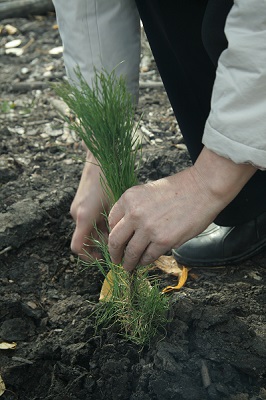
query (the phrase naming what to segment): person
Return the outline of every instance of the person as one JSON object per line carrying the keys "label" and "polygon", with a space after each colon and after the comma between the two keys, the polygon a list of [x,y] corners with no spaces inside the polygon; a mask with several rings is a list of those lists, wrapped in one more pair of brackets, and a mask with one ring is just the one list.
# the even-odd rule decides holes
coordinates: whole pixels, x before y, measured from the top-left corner
{"label": "person", "polygon": [[[110,211],[109,218],[110,232],[108,241],[110,254],[114,263],[122,262],[125,269],[132,270],[138,265],[147,265],[171,249],[178,262],[190,266],[213,266],[237,263],[250,257],[266,248],[266,111],[266,29],[266,5],[264,0],[194,0],[188,1],[176,0],[82,0],[73,3],[69,0],[54,0],[61,35],[64,46],[64,60],[69,77],[74,80],[73,69],[77,64],[88,83],[93,77],[93,67],[102,67],[111,70],[121,62],[118,71],[126,76],[128,88],[137,100],[138,65],[139,61],[139,15],[143,23],[154,57],[193,163],[191,167],[172,176],[128,189]],[[71,246],[73,251],[82,255],[83,242],[90,244],[88,237],[94,234],[93,221],[104,230],[104,222],[101,217],[102,205],[105,201],[99,182],[99,168],[93,163],[85,163],[80,183],[70,210],[76,224]],[[92,161],[92,154],[87,154],[88,160]]]}

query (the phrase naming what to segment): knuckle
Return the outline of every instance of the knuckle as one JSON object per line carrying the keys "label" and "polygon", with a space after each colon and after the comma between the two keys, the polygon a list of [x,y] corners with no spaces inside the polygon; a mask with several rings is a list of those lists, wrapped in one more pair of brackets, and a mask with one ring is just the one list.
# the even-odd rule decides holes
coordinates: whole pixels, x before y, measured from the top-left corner
{"label": "knuckle", "polygon": [[137,221],[141,219],[142,219],[142,207],[136,204],[134,204],[130,206],[128,213],[128,217],[133,221]]}
{"label": "knuckle", "polygon": [[154,241],[158,246],[163,247],[168,247],[169,241],[167,237],[167,235],[166,235],[162,232],[158,232],[155,237]]}
{"label": "knuckle", "polygon": [[70,248],[71,248],[71,250],[74,254],[78,254],[81,253],[82,249],[82,246],[78,245],[78,243],[74,240],[72,240]]}
{"label": "knuckle", "polygon": [[72,203],[70,209],[70,214],[74,220],[76,220],[77,212],[76,207],[74,203]]}
{"label": "knuckle", "polygon": [[83,221],[87,220],[87,210],[83,207],[79,206],[81,207],[79,207],[74,211],[74,215],[75,219],[74,217],[75,222],[79,225],[81,221]]}

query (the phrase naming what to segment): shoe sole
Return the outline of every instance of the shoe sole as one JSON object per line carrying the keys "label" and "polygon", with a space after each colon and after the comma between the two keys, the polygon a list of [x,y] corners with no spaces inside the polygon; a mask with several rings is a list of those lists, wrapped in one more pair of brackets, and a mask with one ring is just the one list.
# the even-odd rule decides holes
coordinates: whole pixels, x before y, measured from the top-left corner
{"label": "shoe sole", "polygon": [[173,249],[172,253],[177,262],[185,266],[196,268],[204,267],[211,268],[220,268],[225,267],[230,265],[234,265],[244,261],[262,252],[266,247],[266,238],[256,248],[250,249],[246,252],[238,256],[231,257],[226,259],[222,259],[211,260],[207,262],[204,260],[198,260],[196,264],[194,260],[182,257]]}

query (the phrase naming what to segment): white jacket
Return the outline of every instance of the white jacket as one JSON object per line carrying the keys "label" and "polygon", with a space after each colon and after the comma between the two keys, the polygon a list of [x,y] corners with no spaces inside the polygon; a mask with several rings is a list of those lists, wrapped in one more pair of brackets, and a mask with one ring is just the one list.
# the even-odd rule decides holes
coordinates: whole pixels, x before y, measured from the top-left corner
{"label": "white jacket", "polygon": [[230,159],[237,163],[251,163],[261,169],[266,169],[266,0],[235,0],[227,19],[225,30],[229,44],[227,49],[220,55],[212,97],[211,111],[206,124],[203,140],[205,146],[220,155]]}
{"label": "white jacket", "polygon": [[[204,145],[218,154],[232,160],[236,163],[251,163],[261,169],[266,169],[266,0],[235,0],[227,19],[225,30],[229,44],[227,49],[222,53],[219,60],[212,98],[211,111],[207,121],[203,137]],[[122,61],[118,71],[127,77],[129,90],[136,96],[138,91],[138,80],[140,45],[139,32],[139,19],[134,0],[54,0],[61,35],[64,46],[64,56],[66,68],[69,76],[74,79],[73,69],[78,63],[82,73],[89,83],[93,77],[94,66],[99,69],[103,67],[110,71]]]}

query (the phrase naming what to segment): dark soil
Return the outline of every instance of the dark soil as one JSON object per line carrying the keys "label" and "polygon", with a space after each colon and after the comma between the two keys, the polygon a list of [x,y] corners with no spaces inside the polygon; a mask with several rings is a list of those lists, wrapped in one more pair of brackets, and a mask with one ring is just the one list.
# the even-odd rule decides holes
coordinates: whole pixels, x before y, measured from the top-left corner
{"label": "dark soil", "polygon": [[[266,399],[266,289],[266,254],[262,254],[238,266],[210,270],[192,269],[185,287],[178,292],[170,295],[169,323],[165,335],[154,340],[151,346],[143,349],[123,339],[115,329],[104,329],[95,334],[92,312],[98,300],[102,277],[94,268],[82,269],[69,249],[73,225],[69,210],[81,173],[84,155],[74,134],[69,131],[57,109],[56,96],[50,86],[51,82],[62,79],[65,74],[61,54],[51,55],[48,50],[61,45],[58,30],[53,27],[56,17],[52,14],[44,17],[1,21],[1,25],[11,24],[19,30],[12,37],[2,28],[0,37],[1,67],[0,187],[0,342],[17,342],[16,350],[0,350],[0,374],[8,390],[1,396],[3,400],[28,400],[47,399],[56,400],[119,399],[128,400],[169,399],[191,400],[220,399],[243,400]],[[144,163],[140,175],[140,181],[152,180],[171,174],[189,165],[189,158],[169,103],[162,87],[142,88],[140,90],[140,109],[145,112],[140,125],[154,136],[144,142]],[[5,54],[5,42],[20,38],[25,49],[21,56]],[[159,81],[158,75],[152,62],[141,74],[141,81]],[[161,285],[174,284],[176,279],[161,275]]]}

